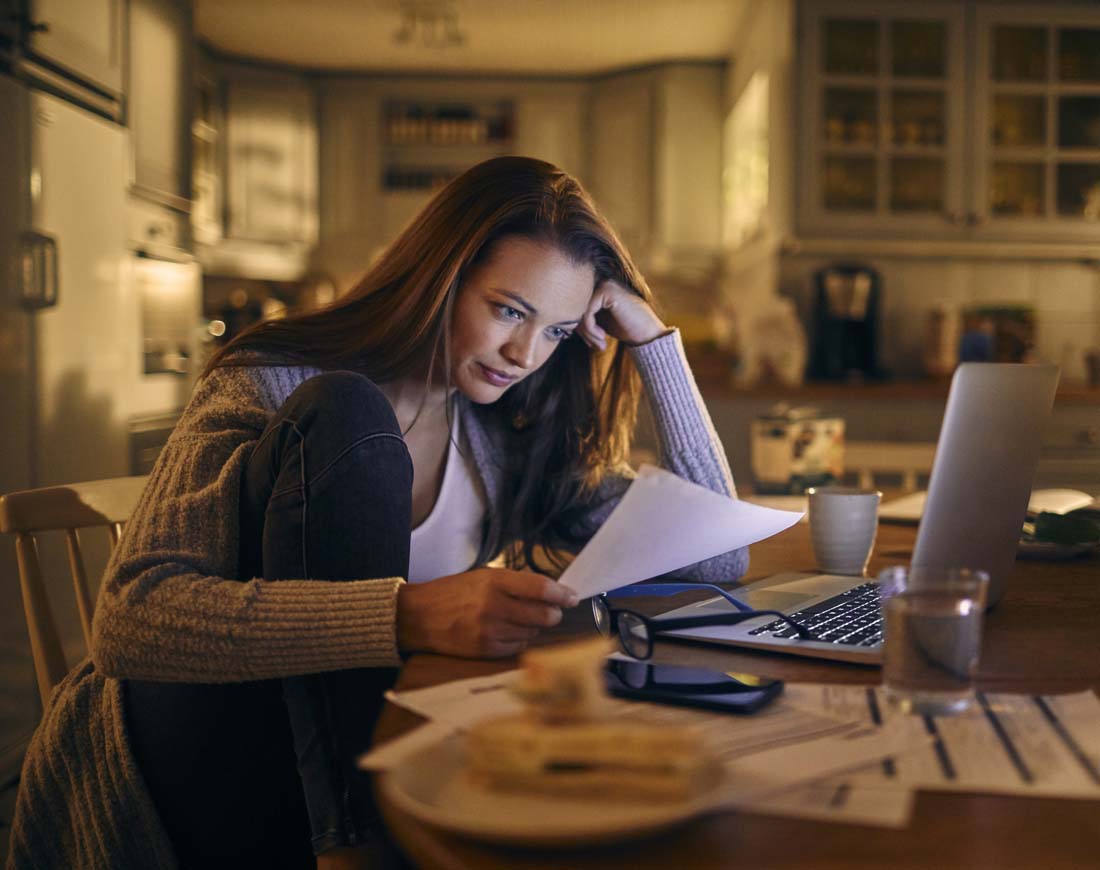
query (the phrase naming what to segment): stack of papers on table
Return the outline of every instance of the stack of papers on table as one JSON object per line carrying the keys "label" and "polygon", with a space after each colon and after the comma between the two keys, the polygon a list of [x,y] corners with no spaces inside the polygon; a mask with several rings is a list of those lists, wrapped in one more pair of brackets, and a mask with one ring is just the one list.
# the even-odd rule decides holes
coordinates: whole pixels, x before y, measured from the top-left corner
{"label": "stack of papers on table", "polygon": [[[714,796],[705,811],[734,810],[889,827],[903,827],[908,823],[915,791],[925,789],[1100,799],[1100,700],[1091,692],[1057,696],[981,695],[975,709],[955,717],[917,717],[894,712],[878,688],[789,683],[779,700],[752,716],[738,716],[610,698],[611,713],[645,721],[695,725],[722,757],[729,785]],[[518,712],[523,705],[508,689],[520,672],[512,672],[448,683],[426,689],[389,693],[387,699],[428,719],[430,723],[367,754],[360,762],[365,769],[391,770],[430,746],[484,718]]]}

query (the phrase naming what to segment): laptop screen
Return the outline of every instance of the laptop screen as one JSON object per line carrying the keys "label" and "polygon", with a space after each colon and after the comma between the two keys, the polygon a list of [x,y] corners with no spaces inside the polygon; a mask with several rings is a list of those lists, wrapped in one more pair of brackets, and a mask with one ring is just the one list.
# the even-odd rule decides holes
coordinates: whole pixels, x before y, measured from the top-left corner
{"label": "laptop screen", "polygon": [[963,363],[954,374],[932,468],[928,493],[911,564],[932,567],[981,569],[990,573],[989,604],[995,604],[1002,597],[1005,583],[1013,565],[1040,453],[1044,427],[1051,411],[1059,377],[1057,365]]}

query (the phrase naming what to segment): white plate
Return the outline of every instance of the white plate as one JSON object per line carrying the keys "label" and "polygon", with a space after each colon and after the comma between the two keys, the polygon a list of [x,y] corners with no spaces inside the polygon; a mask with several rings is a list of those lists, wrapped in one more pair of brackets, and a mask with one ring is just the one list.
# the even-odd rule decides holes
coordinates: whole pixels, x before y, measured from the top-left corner
{"label": "white plate", "polygon": [[405,761],[382,776],[379,789],[392,804],[425,824],[474,838],[510,845],[544,846],[583,845],[621,840],[664,829],[688,820],[707,808],[706,795],[689,801],[644,802],[616,800],[608,797],[586,800],[493,791],[472,782],[466,774],[461,735],[452,735]]}

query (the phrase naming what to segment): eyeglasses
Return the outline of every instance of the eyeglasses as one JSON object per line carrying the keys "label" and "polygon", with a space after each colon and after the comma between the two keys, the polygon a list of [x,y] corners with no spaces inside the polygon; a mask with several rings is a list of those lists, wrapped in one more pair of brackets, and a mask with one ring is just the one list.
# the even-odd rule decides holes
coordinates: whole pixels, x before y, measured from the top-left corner
{"label": "eyeglasses", "polygon": [[708,584],[639,584],[614,590],[610,595],[669,595],[690,590],[708,589],[716,591],[740,612],[708,614],[690,617],[656,618],[648,617],[631,610],[613,607],[609,601],[609,594],[602,594],[592,599],[593,616],[598,630],[606,637],[617,636],[622,650],[636,659],[648,659],[652,656],[654,639],[659,634],[682,629],[723,625],[733,625],[762,616],[771,616],[789,624],[800,639],[815,640],[814,635],[804,626],[779,611],[771,610],[756,610],[737,600],[719,587]]}

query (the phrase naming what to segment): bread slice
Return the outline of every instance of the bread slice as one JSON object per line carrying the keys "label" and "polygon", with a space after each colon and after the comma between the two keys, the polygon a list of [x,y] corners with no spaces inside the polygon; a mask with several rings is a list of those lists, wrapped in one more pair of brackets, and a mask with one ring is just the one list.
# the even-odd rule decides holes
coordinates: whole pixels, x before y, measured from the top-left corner
{"label": "bread slice", "polygon": [[707,790],[719,777],[720,766],[691,728],[614,720],[592,721],[550,725],[523,714],[488,720],[471,727],[466,740],[469,773],[475,780],[492,788],[546,794],[592,798],[611,796],[628,799],[686,799]]}

